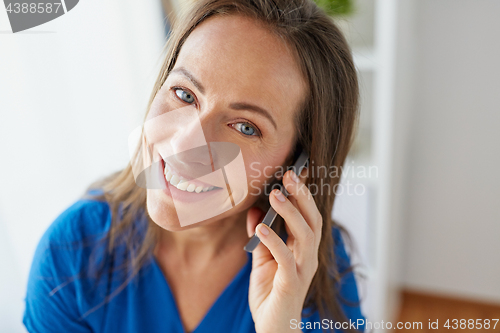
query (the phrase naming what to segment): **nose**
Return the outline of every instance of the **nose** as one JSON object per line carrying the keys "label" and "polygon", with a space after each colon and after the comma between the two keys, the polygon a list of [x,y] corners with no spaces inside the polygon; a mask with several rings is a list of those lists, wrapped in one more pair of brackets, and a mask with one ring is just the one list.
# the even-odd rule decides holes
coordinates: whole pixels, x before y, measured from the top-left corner
{"label": "nose", "polygon": [[[177,122],[175,130],[170,140],[170,144],[174,154],[164,160],[168,164],[182,176],[188,179],[192,179],[201,177],[223,169],[233,161],[241,151],[237,144],[229,142],[224,142],[223,124],[217,114],[215,107],[209,111],[197,113],[195,117],[190,117],[188,122],[185,117],[182,122]],[[223,184],[228,181],[221,178],[216,180]],[[222,174],[226,175],[224,169]]]}
{"label": "nose", "polygon": [[171,144],[173,152],[175,152],[177,161],[184,164],[200,164],[204,166],[209,166],[213,164],[213,161],[209,150],[208,143],[216,140],[214,136],[217,124],[211,112],[202,112],[193,117],[189,117],[189,119],[178,123],[176,127],[174,135],[171,138]]}

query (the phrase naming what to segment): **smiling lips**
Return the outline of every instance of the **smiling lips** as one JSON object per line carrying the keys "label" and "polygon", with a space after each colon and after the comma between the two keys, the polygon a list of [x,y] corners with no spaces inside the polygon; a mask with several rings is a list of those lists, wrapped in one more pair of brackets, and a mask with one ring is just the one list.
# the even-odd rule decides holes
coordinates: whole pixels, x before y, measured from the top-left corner
{"label": "smiling lips", "polygon": [[178,189],[182,191],[192,192],[196,193],[207,192],[218,189],[220,188],[216,186],[212,186],[205,184],[205,186],[198,183],[200,182],[195,183],[194,181],[189,181],[181,176],[177,175],[167,163],[165,163],[164,173],[166,181]]}

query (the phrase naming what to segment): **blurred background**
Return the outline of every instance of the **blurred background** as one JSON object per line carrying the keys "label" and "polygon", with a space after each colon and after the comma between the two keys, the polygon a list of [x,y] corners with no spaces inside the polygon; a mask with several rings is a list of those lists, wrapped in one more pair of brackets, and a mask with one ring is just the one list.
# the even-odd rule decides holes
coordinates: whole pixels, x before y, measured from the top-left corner
{"label": "blurred background", "polygon": [[[345,0],[335,1],[329,12],[344,32],[353,50],[361,87],[361,117],[357,139],[345,167],[349,167],[342,181],[345,191],[339,194],[332,215],[351,232],[353,241],[349,251],[356,270],[363,311],[371,322],[421,321],[425,332],[428,320],[500,318],[500,120],[500,19],[500,0]],[[91,182],[125,166],[128,160],[127,139],[130,132],[140,124],[159,68],[170,20],[174,20],[190,1],[85,0],[59,19],[12,35],[5,7],[0,11],[0,332],[26,332],[21,323],[27,279],[33,254],[40,237],[53,220],[79,197]]]}

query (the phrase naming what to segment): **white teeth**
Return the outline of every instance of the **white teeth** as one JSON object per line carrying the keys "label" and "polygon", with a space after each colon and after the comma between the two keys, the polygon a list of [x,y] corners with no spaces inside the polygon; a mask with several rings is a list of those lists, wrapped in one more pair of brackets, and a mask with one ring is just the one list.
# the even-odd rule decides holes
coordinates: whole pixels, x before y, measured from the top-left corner
{"label": "white teeth", "polygon": [[172,175],[170,182],[171,184],[175,186],[179,184],[180,180],[180,178],[176,175]]}
{"label": "white teeth", "polygon": [[[216,187],[212,186],[208,186],[204,188],[205,187],[199,186],[197,187],[196,185],[185,180],[181,180],[175,187],[180,190],[190,192],[195,192],[197,193],[210,191],[214,189]],[[172,178],[177,177],[176,175],[173,175]],[[172,180],[170,182],[172,185]]]}
{"label": "white teeth", "polygon": [[180,191],[181,190],[185,191],[189,185],[189,183],[185,181],[183,181],[179,183],[178,182],[177,187]]}
{"label": "white teeth", "polygon": [[169,183],[173,175],[172,174],[170,171],[168,171],[165,176],[166,176],[166,179]]}
{"label": "white teeth", "polygon": [[167,181],[178,189],[183,191],[200,193],[209,191],[213,190],[216,186],[208,186],[204,187],[202,186],[198,186],[195,184],[188,181],[182,177],[174,174],[172,172],[165,162],[164,174]]}

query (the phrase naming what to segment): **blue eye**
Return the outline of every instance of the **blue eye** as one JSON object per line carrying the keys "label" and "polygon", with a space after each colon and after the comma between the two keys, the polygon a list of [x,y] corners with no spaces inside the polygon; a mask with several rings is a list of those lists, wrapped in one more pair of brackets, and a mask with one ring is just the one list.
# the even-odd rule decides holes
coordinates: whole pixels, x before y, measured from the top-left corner
{"label": "blue eye", "polygon": [[179,88],[178,87],[175,91],[176,95],[183,101],[187,103],[191,104],[195,102],[194,96],[190,93],[186,91]]}
{"label": "blue eye", "polygon": [[235,126],[235,128],[243,134],[245,135],[252,136],[256,136],[258,135],[257,131],[251,124],[247,123],[236,123]]}

